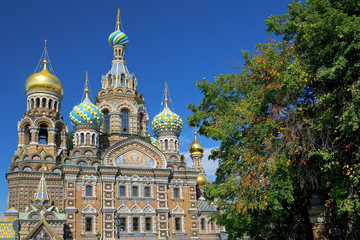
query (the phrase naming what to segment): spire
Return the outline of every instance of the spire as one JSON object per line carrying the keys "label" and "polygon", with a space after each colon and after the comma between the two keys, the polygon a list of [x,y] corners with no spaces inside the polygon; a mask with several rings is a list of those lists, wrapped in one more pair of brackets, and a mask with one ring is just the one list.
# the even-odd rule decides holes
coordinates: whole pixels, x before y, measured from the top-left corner
{"label": "spire", "polygon": [[119,31],[120,31],[120,10],[118,7],[117,19],[116,30]]}
{"label": "spire", "polygon": [[163,108],[168,108],[168,104],[167,91],[168,85],[165,81],[165,86],[164,90],[165,94],[165,107]]}
{"label": "spire", "polygon": [[41,167],[41,169],[42,175],[36,192],[34,196],[34,199],[37,200],[48,200],[50,199],[47,191],[46,181],[45,180],[44,173],[46,170],[46,165],[43,163]]}
{"label": "spire", "polygon": [[84,93],[85,91],[85,99],[89,99],[88,95],[89,91],[88,84],[88,73],[86,70],[86,79]]}

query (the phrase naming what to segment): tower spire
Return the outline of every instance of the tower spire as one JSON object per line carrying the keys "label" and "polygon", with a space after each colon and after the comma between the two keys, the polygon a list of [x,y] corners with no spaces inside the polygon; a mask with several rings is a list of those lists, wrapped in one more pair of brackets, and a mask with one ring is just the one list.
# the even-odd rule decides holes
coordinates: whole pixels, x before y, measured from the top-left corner
{"label": "tower spire", "polygon": [[47,69],[47,61],[48,63],[47,58],[47,54],[48,56],[47,49],[47,40],[45,40],[44,47],[44,54],[43,65],[44,63],[43,69]]}
{"label": "tower spire", "polygon": [[118,8],[117,19],[116,30],[119,31],[120,31],[120,8]]}
{"label": "tower spire", "polygon": [[165,86],[164,90],[165,94],[165,108],[168,108],[168,104],[167,91],[168,85],[165,81]]}
{"label": "tower spire", "polygon": [[89,91],[88,84],[88,73],[86,70],[86,79],[84,93],[85,91],[85,99],[86,99],[90,98],[88,96]]}
{"label": "tower spire", "polygon": [[35,191],[34,199],[37,200],[48,200],[50,199],[48,194],[47,189],[44,173],[46,170],[47,169],[45,164],[43,163],[41,167],[41,170],[42,174],[36,193]]}

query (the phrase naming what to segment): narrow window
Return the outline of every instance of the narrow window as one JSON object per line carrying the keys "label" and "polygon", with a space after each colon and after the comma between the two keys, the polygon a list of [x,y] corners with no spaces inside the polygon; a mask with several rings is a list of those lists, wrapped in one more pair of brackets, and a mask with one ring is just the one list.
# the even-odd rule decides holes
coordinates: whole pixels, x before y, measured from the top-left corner
{"label": "narrow window", "polygon": [[165,143],[165,148],[167,151],[168,147],[168,140],[166,138]]}
{"label": "narrow window", "polygon": [[45,110],[46,106],[46,98],[43,98],[42,101],[42,108],[44,108]]}
{"label": "narrow window", "polygon": [[124,74],[121,74],[121,78],[120,82],[121,80],[121,85],[124,86],[125,84]]}
{"label": "narrow window", "polygon": [[92,196],[93,194],[92,186],[86,186],[86,196]]}
{"label": "narrow window", "polygon": [[134,219],[133,217],[133,231],[139,231],[139,218],[135,217]]}
{"label": "narrow window", "polygon": [[125,197],[126,195],[126,187],[124,186],[120,186],[120,195],[121,197]]}
{"label": "narrow window", "polygon": [[104,133],[108,133],[110,130],[110,120],[109,113],[107,110],[103,112],[104,120]]}
{"label": "narrow window", "polygon": [[96,145],[95,138],[95,134],[92,134],[92,145]]}
{"label": "narrow window", "polygon": [[201,229],[204,230],[205,230],[205,220],[203,217],[201,220]]}
{"label": "narrow window", "polygon": [[174,188],[174,198],[179,198],[179,189],[178,188]]}
{"label": "narrow window", "polygon": [[119,226],[119,231],[126,231],[126,218],[123,217],[118,220],[120,220],[119,223],[120,223]]}
{"label": "narrow window", "polygon": [[134,197],[138,197],[138,187],[134,186],[133,188],[132,186],[132,196]]}
{"label": "narrow window", "polygon": [[49,103],[48,109],[52,109],[52,98],[51,100],[50,98]]}
{"label": "narrow window", "polygon": [[80,134],[81,138],[81,144],[83,145],[85,141],[84,133],[82,133]]}
{"label": "narrow window", "polygon": [[151,217],[146,217],[145,220],[145,231],[151,231]]}
{"label": "narrow window", "polygon": [[54,110],[57,111],[57,101],[54,101]]}
{"label": "narrow window", "polygon": [[36,107],[39,108],[40,106],[40,99],[38,98],[36,98]]}
{"label": "narrow window", "polygon": [[181,219],[179,218],[175,218],[175,229],[176,231],[180,231],[181,229]]}
{"label": "narrow window", "polygon": [[124,133],[128,133],[129,131],[129,126],[128,111],[124,110],[122,110],[121,113],[121,118],[122,132]]}
{"label": "narrow window", "polygon": [[150,197],[150,187],[145,187],[145,197]]}
{"label": "narrow window", "polygon": [[144,117],[143,113],[141,113],[139,118],[139,122],[140,136],[143,130],[143,117]]}
{"label": "narrow window", "polygon": [[92,232],[92,222],[93,218],[86,218],[86,224],[85,228],[86,232]]}

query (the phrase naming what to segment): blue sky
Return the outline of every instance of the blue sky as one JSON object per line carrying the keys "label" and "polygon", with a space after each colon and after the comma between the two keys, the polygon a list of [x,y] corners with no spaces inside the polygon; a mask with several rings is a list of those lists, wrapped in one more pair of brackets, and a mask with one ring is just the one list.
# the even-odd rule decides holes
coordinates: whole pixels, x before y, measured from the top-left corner
{"label": "blue sky", "polygon": [[[209,0],[166,0],[150,1],[146,0],[122,1],[69,0],[55,1],[0,1],[0,67],[2,75],[0,90],[0,101],[2,109],[1,119],[2,135],[0,139],[0,149],[2,158],[0,164],[0,189],[3,193],[0,197],[0,210],[6,210],[7,192],[7,183],[5,176],[17,145],[17,123],[26,111],[26,100],[24,87],[25,81],[35,70],[44,46],[44,40],[48,39],[48,51],[56,76],[63,82],[64,92],[61,112],[71,131],[72,127],[68,116],[72,108],[81,101],[86,71],[88,71],[92,97],[101,89],[100,77],[111,68],[112,50],[107,40],[108,36],[115,29],[117,8],[121,9],[122,26],[129,39],[125,55],[129,70],[138,77],[138,91],[144,95],[150,120],[161,110],[164,82],[168,82],[173,109],[185,121],[180,140],[180,151],[187,154],[187,148],[193,139],[193,130],[187,126],[186,119],[190,112],[186,110],[189,103],[199,104],[202,97],[194,83],[205,78],[212,81],[215,76],[238,71],[233,68],[232,62],[241,60],[241,49],[253,52],[255,43],[265,43],[267,35],[264,20],[272,14],[277,15],[287,13],[286,0],[221,1]],[[219,143],[198,136],[208,153]],[[214,178],[216,163],[204,160],[205,169],[210,177]]]}

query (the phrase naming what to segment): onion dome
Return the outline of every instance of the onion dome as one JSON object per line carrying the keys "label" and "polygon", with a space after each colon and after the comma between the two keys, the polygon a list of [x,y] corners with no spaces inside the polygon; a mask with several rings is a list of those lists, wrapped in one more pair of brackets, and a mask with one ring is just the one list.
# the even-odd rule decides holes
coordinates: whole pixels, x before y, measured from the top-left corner
{"label": "onion dome", "polygon": [[177,114],[172,112],[168,107],[167,90],[167,83],[165,86],[165,106],[162,112],[155,116],[152,122],[152,128],[156,134],[157,135],[161,134],[162,133],[166,133],[170,132],[176,134],[174,135],[179,135],[182,129],[182,127],[183,123],[181,118]]}
{"label": "onion dome", "polygon": [[82,103],[81,103],[73,108],[73,109],[70,113],[70,119],[72,123],[73,127],[79,124],[93,124],[99,126],[101,125],[103,117],[100,111],[97,106],[94,105],[90,100],[88,96],[88,94],[89,90],[87,86],[88,82],[87,77],[87,72],[86,75],[85,97],[85,98]]}
{"label": "onion dome", "polygon": [[110,34],[109,38],[109,42],[111,46],[118,45],[127,45],[129,40],[128,39],[127,35],[119,30],[116,31]]}
{"label": "onion dome", "polygon": [[158,140],[156,138],[152,137],[150,137],[151,144],[156,147],[158,147]]}
{"label": "onion dome", "polygon": [[204,152],[204,148],[202,144],[198,141],[196,136],[197,134],[196,129],[194,135],[194,140],[189,146],[189,150],[190,154],[202,154]]}
{"label": "onion dome", "polygon": [[126,34],[120,31],[120,9],[118,9],[117,22],[117,26],[116,31],[110,34],[109,38],[109,42],[111,46],[118,45],[124,45],[124,46],[128,44],[128,38]]}
{"label": "onion dome", "polygon": [[207,181],[205,177],[200,173],[199,172],[198,178],[197,176],[196,182],[198,186],[203,186]]}
{"label": "onion dome", "polygon": [[45,89],[54,91],[62,95],[63,93],[63,87],[61,81],[54,75],[49,72],[47,68],[47,61],[45,57],[43,61],[44,65],[43,69],[39,72],[33,74],[28,77],[25,83],[25,87],[26,91],[34,89]]}

